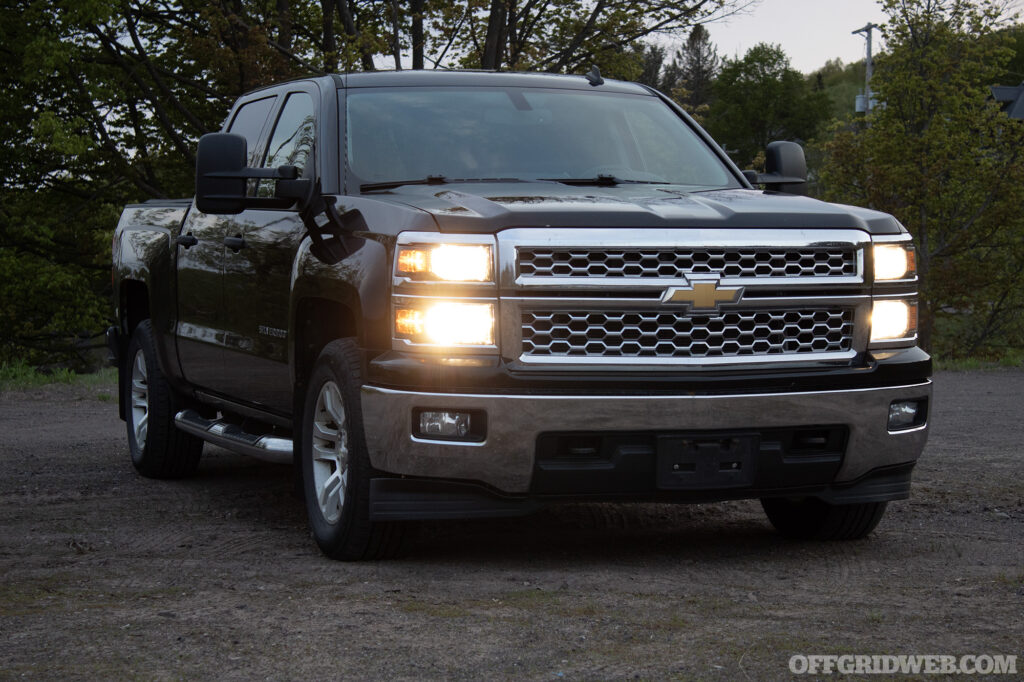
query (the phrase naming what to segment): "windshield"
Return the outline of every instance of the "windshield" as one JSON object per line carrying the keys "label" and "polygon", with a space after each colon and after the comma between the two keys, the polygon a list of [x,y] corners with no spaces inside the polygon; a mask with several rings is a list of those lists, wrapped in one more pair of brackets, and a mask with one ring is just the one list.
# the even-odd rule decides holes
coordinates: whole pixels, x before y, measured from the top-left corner
{"label": "windshield", "polygon": [[664,103],[652,96],[566,90],[527,88],[434,87],[430,88],[372,88],[347,91],[348,167],[359,183],[388,183],[429,178],[459,179],[578,180],[614,177],[616,181],[662,183],[691,186],[696,189],[739,187],[739,183],[695,132]]}

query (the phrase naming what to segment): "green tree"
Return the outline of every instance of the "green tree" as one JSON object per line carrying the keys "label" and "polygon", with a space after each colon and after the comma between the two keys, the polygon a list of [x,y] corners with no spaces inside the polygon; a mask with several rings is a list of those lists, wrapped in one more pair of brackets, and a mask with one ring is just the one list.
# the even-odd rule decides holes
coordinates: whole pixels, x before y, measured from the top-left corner
{"label": "green tree", "polygon": [[623,70],[618,60],[625,54],[624,49],[650,36],[684,30],[700,22],[726,15],[750,4],[749,0],[686,0],[675,2],[656,0],[631,0],[627,2],[610,2],[606,0],[470,0],[466,3],[453,3],[434,26],[439,36],[450,35],[463,66],[490,69],[524,69],[554,72],[574,72],[594,62],[604,68]]}
{"label": "green tree", "polygon": [[644,36],[684,28],[749,0],[687,0],[681,3],[508,0],[154,0],[79,0],[56,3],[45,0],[8,0],[0,6],[0,51],[6,67],[0,75],[0,133],[7,161],[0,185],[0,362],[22,359],[38,364],[85,362],[78,345],[102,330],[109,315],[110,238],[122,205],[151,198],[182,197],[192,194],[194,150],[199,135],[219,128],[232,102],[242,92],[276,81],[334,71],[371,70],[389,64],[419,67],[474,66],[583,72],[593,63],[630,78],[640,74],[642,62],[634,48]]}
{"label": "green tree", "polygon": [[855,112],[856,97],[863,92],[865,84],[865,60],[861,60],[845,65],[839,58],[826,61],[825,65],[810,75],[812,86],[823,91],[831,103],[831,118],[842,119],[851,117]]}
{"label": "green tree", "polygon": [[258,16],[233,14],[239,3],[213,4],[196,0],[111,3],[92,0],[57,4],[35,0],[20,0],[0,7],[0,49],[7,66],[0,78],[6,96],[0,102],[0,134],[9,159],[0,192],[0,361],[25,360],[38,364],[60,363],[85,364],[82,342],[102,331],[109,313],[110,238],[122,205],[151,197],[186,196],[191,193],[193,152],[199,134],[217,129],[235,95],[242,90],[303,72],[270,42],[282,39],[276,24]]}
{"label": "green tree", "polygon": [[769,142],[776,140],[809,140],[814,137],[827,119],[830,105],[826,95],[810,86],[802,74],[790,67],[788,58],[780,46],[761,43],[753,47],[740,59],[726,60],[713,87],[714,98],[704,124],[741,167],[747,167]]}
{"label": "green tree", "polygon": [[1008,119],[988,96],[988,87],[998,78],[1012,52],[1006,48],[1007,34],[996,32],[1001,20],[1001,3],[989,0],[969,4],[958,0],[885,0],[883,5],[889,18],[884,30],[889,53],[878,58],[872,85],[880,104],[861,124],[840,129],[826,147],[827,159],[821,173],[826,198],[871,207],[894,214],[913,233],[918,247],[917,266],[921,277],[920,330],[923,345],[944,356],[997,352],[1009,345],[1020,345],[1024,282],[1024,223],[1020,210],[1024,194],[1024,125]]}
{"label": "green tree", "polygon": [[999,75],[993,84],[1002,85],[1016,85],[1024,83],[1024,25],[1018,24],[1001,29],[1000,33],[1004,34],[1007,40],[1007,45],[1012,51],[1012,55],[1005,65],[1003,73]]}
{"label": "green tree", "polygon": [[721,67],[721,60],[705,26],[697,24],[690,32],[686,42],[677,54],[676,59],[680,73],[681,87],[685,88],[687,92],[684,102],[688,109],[695,110],[710,103],[712,95],[712,87]]}

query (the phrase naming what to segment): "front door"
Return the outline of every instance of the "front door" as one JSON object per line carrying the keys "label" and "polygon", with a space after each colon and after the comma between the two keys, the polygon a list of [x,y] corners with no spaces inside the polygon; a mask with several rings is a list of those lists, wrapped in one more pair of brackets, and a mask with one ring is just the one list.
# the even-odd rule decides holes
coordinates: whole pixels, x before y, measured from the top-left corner
{"label": "front door", "polygon": [[[305,229],[296,209],[278,210],[246,210],[230,236],[241,241],[230,241],[224,257],[224,318],[226,353],[221,371],[234,392],[260,407],[286,414],[291,412],[292,390],[288,350],[290,326],[290,300],[292,269]],[[270,168],[286,165],[297,166],[302,177],[314,177],[313,154],[316,127],[314,97],[310,91],[288,93],[271,133],[262,166]],[[274,185],[273,181],[260,181],[256,195],[263,197],[273,197]]]}
{"label": "front door", "polygon": [[[232,395],[230,378],[224,370],[229,338],[226,329],[227,320],[224,311],[224,272],[227,247],[225,241],[239,230],[242,216],[204,214],[196,210],[193,205],[181,229],[177,242],[177,332],[179,360],[186,380],[200,388]],[[277,97],[269,96],[243,103],[236,111],[228,131],[243,135],[247,141],[250,166],[261,157],[261,139]]]}

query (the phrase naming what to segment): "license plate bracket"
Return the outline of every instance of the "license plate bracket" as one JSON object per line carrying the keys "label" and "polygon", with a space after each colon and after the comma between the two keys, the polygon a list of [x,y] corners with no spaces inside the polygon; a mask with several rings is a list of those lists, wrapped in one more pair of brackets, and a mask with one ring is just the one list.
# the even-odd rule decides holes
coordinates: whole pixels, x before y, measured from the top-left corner
{"label": "license plate bracket", "polygon": [[726,433],[706,433],[659,436],[657,440],[657,459],[656,484],[659,489],[676,490],[716,489],[752,486],[755,479],[759,439],[757,435]]}

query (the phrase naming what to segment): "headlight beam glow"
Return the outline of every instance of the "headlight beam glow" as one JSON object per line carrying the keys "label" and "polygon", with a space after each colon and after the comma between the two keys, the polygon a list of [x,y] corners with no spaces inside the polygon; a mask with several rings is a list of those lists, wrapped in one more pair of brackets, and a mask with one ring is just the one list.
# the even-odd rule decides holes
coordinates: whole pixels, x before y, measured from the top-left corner
{"label": "headlight beam glow", "polygon": [[423,343],[440,346],[478,345],[476,346],[494,345],[494,306],[489,303],[467,303],[451,301],[437,301],[419,308],[397,308],[395,315],[395,330],[398,335],[415,343]]}

